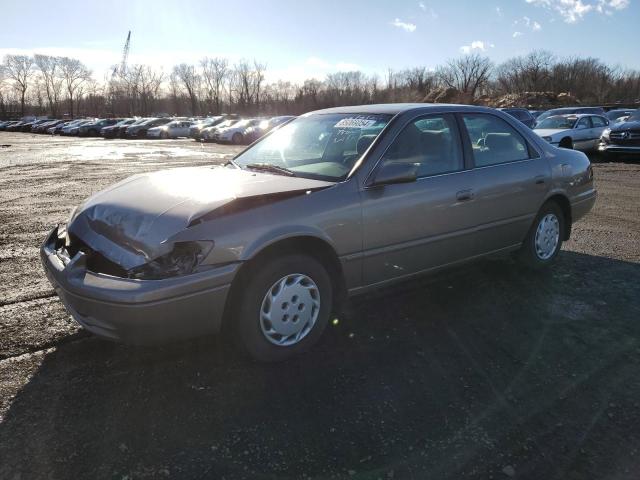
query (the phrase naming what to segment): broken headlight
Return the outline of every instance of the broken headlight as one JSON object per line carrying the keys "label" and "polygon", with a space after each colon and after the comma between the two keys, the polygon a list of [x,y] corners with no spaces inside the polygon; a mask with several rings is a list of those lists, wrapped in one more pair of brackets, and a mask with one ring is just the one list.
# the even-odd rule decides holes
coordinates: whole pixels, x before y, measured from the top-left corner
{"label": "broken headlight", "polygon": [[213,242],[209,241],[199,241],[195,242],[180,242],[175,244],[172,251],[149,262],[143,265],[133,268],[127,272],[129,278],[149,280],[160,279],[192,273],[194,273],[199,265],[206,257],[213,247]]}

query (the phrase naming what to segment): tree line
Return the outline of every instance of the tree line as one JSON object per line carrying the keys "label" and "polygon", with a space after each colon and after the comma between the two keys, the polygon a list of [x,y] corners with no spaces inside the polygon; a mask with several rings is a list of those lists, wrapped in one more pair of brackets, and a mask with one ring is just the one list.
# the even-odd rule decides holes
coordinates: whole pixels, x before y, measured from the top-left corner
{"label": "tree line", "polygon": [[268,83],[265,76],[267,64],[259,61],[241,60],[232,65],[226,57],[204,58],[196,64],[183,63],[175,66],[168,72],[148,65],[137,64],[114,68],[100,82],[79,59],[37,54],[32,56],[6,55],[0,65],[0,118],[31,114],[57,117],[150,115],[162,113],[180,115],[205,115],[229,112],[245,114],[300,114],[311,110],[335,106],[373,103],[438,101],[491,104],[504,95],[517,95],[532,92],[565,93],[585,104],[632,103],[640,101],[640,71],[609,65],[596,58],[560,58],[546,51],[534,51],[526,55],[512,58],[498,65],[480,54],[471,54],[452,59],[434,69],[417,67],[371,75],[356,71],[330,73],[322,80],[312,78],[299,83],[283,80]]}

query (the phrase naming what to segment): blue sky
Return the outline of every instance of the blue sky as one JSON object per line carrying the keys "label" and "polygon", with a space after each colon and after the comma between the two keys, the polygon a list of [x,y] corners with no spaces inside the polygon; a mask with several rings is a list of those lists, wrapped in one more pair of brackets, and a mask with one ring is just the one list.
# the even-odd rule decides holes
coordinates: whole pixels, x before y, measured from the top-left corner
{"label": "blue sky", "polygon": [[174,62],[196,62],[204,56],[226,56],[232,62],[241,58],[256,59],[267,63],[268,79],[302,80],[307,77],[321,77],[329,71],[356,69],[383,75],[387,68],[399,69],[420,65],[432,68],[451,58],[469,52],[480,52],[496,62],[537,49],[546,49],[560,56],[594,56],[623,67],[640,68],[640,0],[453,0],[447,1],[415,0],[281,0],[205,1],[177,0],[165,1],[77,0],[11,2],[3,0],[0,9],[3,27],[0,31],[0,53],[44,53],[74,56],[84,61],[100,80],[111,65],[118,62],[127,31],[132,30],[130,62],[151,64],[169,70]]}

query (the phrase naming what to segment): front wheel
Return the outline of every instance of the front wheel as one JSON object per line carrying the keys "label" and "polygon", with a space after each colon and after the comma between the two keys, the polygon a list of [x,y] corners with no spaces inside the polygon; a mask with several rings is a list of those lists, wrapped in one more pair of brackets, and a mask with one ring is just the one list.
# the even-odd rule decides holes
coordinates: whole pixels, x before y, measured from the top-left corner
{"label": "front wheel", "polygon": [[519,258],[527,267],[538,268],[546,266],[552,263],[557,256],[561,248],[563,240],[563,233],[565,230],[565,220],[563,212],[556,202],[551,201],[543,205],[535,219],[519,252]]}
{"label": "front wheel", "polygon": [[238,145],[242,143],[243,139],[243,135],[239,133],[235,133],[232,137],[232,143],[236,145]]}
{"label": "front wheel", "polygon": [[316,260],[310,256],[298,254],[289,254],[259,264],[243,286],[242,294],[238,296],[231,321],[235,323],[235,333],[241,347],[256,361],[271,362],[281,361],[306,350],[316,343],[327,325],[332,308],[333,296],[330,278],[325,268]]}

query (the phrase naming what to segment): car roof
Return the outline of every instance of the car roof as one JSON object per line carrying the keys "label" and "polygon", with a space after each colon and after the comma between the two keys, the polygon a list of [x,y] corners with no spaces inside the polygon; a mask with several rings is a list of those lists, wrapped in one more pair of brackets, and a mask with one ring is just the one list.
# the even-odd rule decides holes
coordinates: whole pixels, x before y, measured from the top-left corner
{"label": "car roof", "polygon": [[414,110],[440,110],[453,109],[474,112],[487,112],[496,110],[487,107],[483,107],[466,105],[437,103],[439,104],[421,103],[391,103],[387,104],[378,104],[336,107],[309,112],[309,114],[329,114],[333,113],[360,114],[390,114],[394,115]]}

